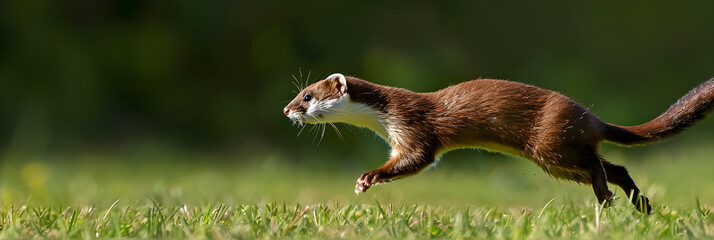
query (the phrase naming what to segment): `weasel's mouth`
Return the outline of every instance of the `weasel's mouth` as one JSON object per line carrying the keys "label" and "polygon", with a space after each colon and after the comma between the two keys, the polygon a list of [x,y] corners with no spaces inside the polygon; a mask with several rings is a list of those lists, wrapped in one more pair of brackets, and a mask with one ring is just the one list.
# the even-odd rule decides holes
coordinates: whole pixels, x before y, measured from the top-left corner
{"label": "weasel's mouth", "polygon": [[309,120],[315,117],[312,117],[303,113],[302,114],[296,113],[297,114],[292,114],[289,116],[288,116],[292,124],[293,125],[297,125],[298,127],[302,127],[306,124],[310,124],[312,122]]}
{"label": "weasel's mouth", "polygon": [[292,114],[288,116],[289,120],[291,121],[292,125],[297,125],[301,127],[306,124],[314,124],[321,123],[323,120],[323,114],[312,115],[305,113],[301,113],[303,114]]}
{"label": "weasel's mouth", "polygon": [[304,125],[304,121],[302,117],[303,116],[298,116],[294,117],[290,116],[289,119],[293,126],[294,125],[299,125],[297,126],[302,127]]}

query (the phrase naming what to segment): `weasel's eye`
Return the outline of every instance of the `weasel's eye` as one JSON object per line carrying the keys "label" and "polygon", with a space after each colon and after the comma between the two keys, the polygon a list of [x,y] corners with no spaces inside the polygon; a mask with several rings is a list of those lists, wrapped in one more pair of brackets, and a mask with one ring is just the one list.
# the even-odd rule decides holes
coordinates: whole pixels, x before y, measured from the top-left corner
{"label": "weasel's eye", "polygon": [[312,98],[313,97],[309,94],[306,94],[303,99],[305,101],[310,101]]}

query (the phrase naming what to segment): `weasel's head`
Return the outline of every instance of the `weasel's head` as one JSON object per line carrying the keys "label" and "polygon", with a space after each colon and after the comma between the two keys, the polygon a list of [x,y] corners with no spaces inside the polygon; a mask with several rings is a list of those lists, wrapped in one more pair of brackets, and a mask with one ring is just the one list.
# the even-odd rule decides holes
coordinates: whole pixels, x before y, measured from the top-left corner
{"label": "weasel's head", "polygon": [[342,109],[345,105],[350,103],[350,98],[347,92],[347,81],[344,75],[337,73],[329,76],[325,79],[312,84],[301,91],[283,110],[284,114],[295,124],[301,125],[305,123],[311,124],[337,121],[341,114]]}

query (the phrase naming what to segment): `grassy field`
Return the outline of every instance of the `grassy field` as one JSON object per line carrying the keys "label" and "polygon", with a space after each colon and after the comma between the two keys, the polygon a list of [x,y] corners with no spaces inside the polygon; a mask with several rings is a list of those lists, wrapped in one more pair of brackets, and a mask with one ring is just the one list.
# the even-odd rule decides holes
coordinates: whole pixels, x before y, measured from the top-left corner
{"label": "grassy field", "polygon": [[[640,214],[628,203],[620,189],[611,188],[617,191],[613,208],[602,209],[597,206],[590,187],[556,180],[549,177],[533,164],[523,160],[471,151],[458,152],[446,156],[439,167],[412,177],[375,187],[357,197],[353,191],[354,181],[362,172],[378,165],[377,161],[359,165],[326,164],[322,167],[302,164],[285,164],[286,154],[274,153],[251,156],[249,160],[225,162],[226,156],[175,155],[147,152],[125,155],[83,154],[25,161],[23,157],[7,155],[3,164],[2,203],[0,210],[0,238],[57,237],[88,238],[98,237],[171,238],[303,238],[308,237],[333,238],[595,238],[714,237],[714,176],[710,172],[714,168],[709,147],[664,145],[654,151],[626,150],[606,147],[604,154],[609,160],[626,165],[655,208],[653,216]],[[475,161],[462,161],[473,156],[491,159]]]}
{"label": "grassy field", "polygon": [[606,238],[712,237],[714,233],[712,212],[704,207],[677,209],[659,208],[655,214],[650,216],[634,213],[629,206],[618,206],[602,210],[596,206],[587,206],[548,204],[536,210],[483,207],[445,206],[424,204],[406,205],[381,204],[377,201],[373,204],[293,205],[271,203],[263,205],[248,204],[242,205],[164,205],[157,201],[141,204],[122,204],[118,200],[107,208],[95,206],[66,207],[62,206],[42,207],[12,206],[2,209],[2,238],[51,237],[74,237],[89,238],[93,237],[176,238],[246,238],[310,237],[329,238],[494,238]]}

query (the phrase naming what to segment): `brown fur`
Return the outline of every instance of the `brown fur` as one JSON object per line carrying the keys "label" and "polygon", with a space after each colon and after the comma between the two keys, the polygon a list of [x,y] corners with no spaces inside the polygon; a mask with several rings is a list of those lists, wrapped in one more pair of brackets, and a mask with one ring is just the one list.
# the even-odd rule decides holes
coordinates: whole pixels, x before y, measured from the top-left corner
{"label": "brown fur", "polygon": [[[438,154],[457,148],[471,147],[484,148],[507,153],[530,159],[548,173],[554,177],[591,185],[599,202],[607,205],[614,195],[607,187],[608,181],[621,187],[641,212],[650,212],[649,200],[642,195],[624,167],[607,162],[598,153],[599,142],[606,140],[621,144],[641,144],[659,140],[682,131],[711,110],[714,99],[714,79],[703,83],[681,99],[660,116],[645,124],[632,127],[621,127],[601,121],[586,109],[569,98],[559,93],[520,83],[501,80],[484,79],[469,81],[434,92],[422,93],[374,84],[357,78],[346,77],[347,91],[351,101],[364,104],[378,111],[380,120],[388,132],[387,138],[395,154],[382,167],[364,174],[358,179],[357,191],[362,192],[377,183],[390,181],[417,173],[432,163]],[[321,100],[339,98],[342,93],[338,90],[340,83],[334,79],[326,79],[305,89],[286,107],[286,111],[305,109],[310,105],[300,100],[308,91]]]}

